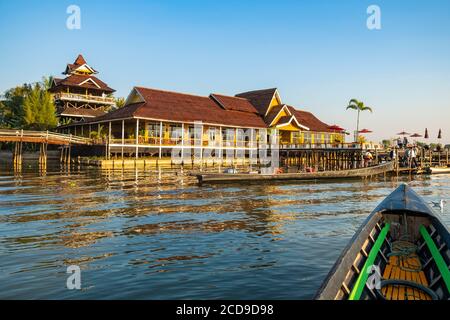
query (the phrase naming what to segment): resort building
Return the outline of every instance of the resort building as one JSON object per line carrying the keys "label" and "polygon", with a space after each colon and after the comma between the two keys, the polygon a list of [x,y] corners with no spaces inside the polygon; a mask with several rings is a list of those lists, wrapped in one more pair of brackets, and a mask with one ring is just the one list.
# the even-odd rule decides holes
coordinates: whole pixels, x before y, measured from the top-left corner
{"label": "resort building", "polygon": [[296,109],[292,106],[284,104],[276,88],[246,92],[231,96],[212,94],[208,96],[200,96],[140,87],[134,87],[122,108],[94,117],[85,117],[84,121],[58,127],[60,132],[97,139],[104,142],[107,152],[107,158],[111,155],[121,156],[125,155],[137,157],[150,155],[161,157],[167,155],[174,146],[185,148],[207,148],[213,145],[219,150],[236,150],[253,151],[258,149],[260,143],[267,140],[265,135],[276,135],[281,149],[343,148],[344,134],[335,130],[309,112]]}
{"label": "resort building", "polygon": [[87,63],[81,54],[76,59],[73,64],[68,64],[63,74],[67,76],[64,79],[54,78],[51,88],[49,90],[53,95],[60,124],[65,125],[104,115],[108,111],[115,105],[115,101],[111,94],[115,91],[102,81],[95,76],[98,72],[89,65]]}

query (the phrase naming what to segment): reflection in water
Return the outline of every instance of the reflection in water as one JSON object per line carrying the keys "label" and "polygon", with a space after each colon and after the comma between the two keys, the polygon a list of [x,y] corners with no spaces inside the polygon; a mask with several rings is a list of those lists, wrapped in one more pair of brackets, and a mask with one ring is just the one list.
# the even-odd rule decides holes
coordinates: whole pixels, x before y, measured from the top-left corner
{"label": "reflection in water", "polygon": [[[156,299],[202,298],[301,299],[311,298],[342,249],[366,216],[390,191],[407,178],[393,179],[376,179],[314,183],[231,184],[220,186],[198,186],[188,172],[172,171],[113,170],[50,168],[44,173],[37,168],[23,168],[19,173],[0,168],[0,282],[2,286],[1,298],[68,298],[99,299],[103,298]],[[450,198],[450,175],[432,177],[418,177],[410,184],[429,201]],[[75,292],[65,289],[66,267],[73,264],[79,265],[83,273],[82,291]],[[449,214],[442,217],[450,224]]]}

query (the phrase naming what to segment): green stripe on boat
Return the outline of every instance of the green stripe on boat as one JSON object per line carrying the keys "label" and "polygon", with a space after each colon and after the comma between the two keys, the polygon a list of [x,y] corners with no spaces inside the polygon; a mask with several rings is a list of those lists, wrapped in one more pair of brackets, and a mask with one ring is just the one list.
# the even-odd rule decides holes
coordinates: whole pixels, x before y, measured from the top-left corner
{"label": "green stripe on boat", "polygon": [[450,294],[450,272],[448,269],[447,265],[444,260],[439,251],[433,240],[426,229],[422,224],[419,230],[425,241],[439,270],[449,292]]}
{"label": "green stripe on boat", "polygon": [[390,228],[390,223],[386,223],[379,235],[374,245],[371,250],[358,278],[349,296],[349,300],[359,300],[367,281],[369,275],[367,271],[373,265],[381,247],[385,240]]}

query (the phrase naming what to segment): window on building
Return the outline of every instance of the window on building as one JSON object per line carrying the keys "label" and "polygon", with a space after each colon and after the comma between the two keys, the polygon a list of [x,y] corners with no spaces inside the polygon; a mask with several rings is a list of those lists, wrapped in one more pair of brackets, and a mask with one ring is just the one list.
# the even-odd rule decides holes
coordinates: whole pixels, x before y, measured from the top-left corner
{"label": "window on building", "polygon": [[149,123],[147,127],[148,133],[149,138],[159,138],[160,136],[160,124],[158,123]]}
{"label": "window on building", "polygon": [[312,140],[311,133],[309,132],[304,132],[304,143],[308,143],[307,144],[312,142]]}

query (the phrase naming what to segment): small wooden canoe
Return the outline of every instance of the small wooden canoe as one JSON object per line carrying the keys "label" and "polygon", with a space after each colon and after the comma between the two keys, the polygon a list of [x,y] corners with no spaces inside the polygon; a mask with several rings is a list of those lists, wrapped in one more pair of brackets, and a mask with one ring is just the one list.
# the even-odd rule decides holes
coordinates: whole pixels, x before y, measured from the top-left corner
{"label": "small wooden canoe", "polygon": [[394,162],[388,162],[379,165],[365,168],[334,171],[326,171],[306,173],[307,172],[297,173],[263,174],[251,173],[243,173],[239,174],[233,173],[224,174],[220,173],[191,173],[197,177],[199,183],[214,183],[237,182],[250,182],[273,181],[300,180],[338,179],[353,178],[373,176],[389,172],[394,169]]}
{"label": "small wooden canoe", "polygon": [[354,236],[335,264],[316,295],[315,299],[326,300],[368,300],[375,299],[398,300],[446,300],[450,298],[450,235],[447,228],[433,211],[411,188],[404,184],[397,189],[380,204],[370,215]]}
{"label": "small wooden canoe", "polygon": [[430,168],[429,169],[431,174],[450,174],[450,167],[432,167]]}

